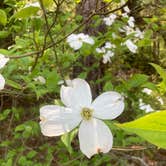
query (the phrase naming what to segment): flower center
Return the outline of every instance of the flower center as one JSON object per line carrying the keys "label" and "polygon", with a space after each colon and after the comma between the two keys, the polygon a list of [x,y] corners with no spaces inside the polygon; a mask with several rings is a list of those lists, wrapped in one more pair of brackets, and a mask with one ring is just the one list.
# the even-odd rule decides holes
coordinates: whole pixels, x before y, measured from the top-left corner
{"label": "flower center", "polygon": [[84,120],[90,120],[92,118],[93,110],[93,109],[88,108],[84,107],[83,109],[82,107],[81,115]]}

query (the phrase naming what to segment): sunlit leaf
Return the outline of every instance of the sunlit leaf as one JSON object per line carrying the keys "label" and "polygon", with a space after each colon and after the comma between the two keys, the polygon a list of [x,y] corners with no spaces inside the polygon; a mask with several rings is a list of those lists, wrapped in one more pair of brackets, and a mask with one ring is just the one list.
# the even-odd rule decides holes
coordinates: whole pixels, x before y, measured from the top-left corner
{"label": "sunlit leaf", "polygon": [[138,135],[151,143],[161,148],[162,148],[166,149],[166,111],[157,111],[159,112],[152,113],[138,119],[130,122],[121,124],[116,124],[120,127],[125,130],[129,132],[134,133]]}

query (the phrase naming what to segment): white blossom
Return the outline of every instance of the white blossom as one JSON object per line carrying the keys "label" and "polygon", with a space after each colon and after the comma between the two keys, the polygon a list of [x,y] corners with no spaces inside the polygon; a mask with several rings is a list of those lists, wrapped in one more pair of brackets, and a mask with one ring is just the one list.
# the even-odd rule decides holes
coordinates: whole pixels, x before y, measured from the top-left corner
{"label": "white blossom", "polygon": [[107,125],[101,120],[113,119],[119,116],[123,112],[124,108],[124,104],[123,97],[119,93],[112,91],[103,93],[99,96],[92,102],[92,96],[91,91],[89,85],[85,80],[79,79],[71,80],[71,86],[62,86],[60,92],[61,100],[65,106],[52,105],[48,105],[44,106],[40,109],[40,120],[41,118],[40,125],[42,134],[50,137],[55,136],[59,136],[66,133],[71,131],[79,125],[78,137],[81,151],[89,158],[95,154],[102,152],[105,153],[109,152],[112,147],[113,141],[113,137],[111,132]]}
{"label": "white blossom", "polygon": [[109,59],[114,56],[114,52],[113,52],[110,50],[106,52],[103,56],[103,63],[105,64],[112,61]]}
{"label": "white blossom", "polygon": [[123,32],[127,33],[125,34],[128,35],[129,35],[135,32],[133,28],[129,26],[125,26],[124,28],[123,26]]}
{"label": "white blossom", "polygon": [[106,51],[107,50],[103,47],[99,48],[96,48],[96,52],[99,53],[105,53]]}
{"label": "white blossom", "polygon": [[114,56],[114,52],[111,50],[116,48],[116,46],[110,42],[106,42],[104,46],[100,48],[96,48],[96,52],[98,53],[102,53],[103,55],[103,63],[105,64],[112,61],[111,60],[110,58]]}
{"label": "white blossom", "polygon": [[128,15],[128,13],[122,13],[122,17],[126,18],[130,17]]}
{"label": "white blossom", "polygon": [[152,90],[148,88],[145,88],[141,91],[149,95],[152,93]]}
{"label": "white blossom", "polygon": [[126,6],[123,8],[126,13],[130,13],[130,10],[128,6]]}
{"label": "white blossom", "polygon": [[5,80],[3,76],[0,74],[0,90],[4,89],[5,84]]}
{"label": "white blossom", "polygon": [[164,103],[163,99],[159,96],[158,95],[157,100],[161,103],[159,104],[164,105]]}
{"label": "white blossom", "polygon": [[37,82],[41,82],[39,83],[44,84],[46,83],[46,79],[42,76],[39,76],[33,79],[33,80]]}
{"label": "white blossom", "polygon": [[67,41],[71,48],[74,48],[72,49],[77,50],[81,48],[83,44],[83,43],[87,43],[91,45],[95,44],[94,43],[94,42],[93,38],[88,35],[83,34],[85,33],[81,33],[79,34],[70,34],[72,35],[68,36]]}
{"label": "white blossom", "polygon": [[145,104],[142,99],[139,99],[139,107],[140,109],[145,111],[147,113],[154,111],[150,104]]}
{"label": "white blossom", "polygon": [[104,47],[107,49],[115,48],[117,47],[113,44],[109,42],[106,42]]}
{"label": "white blossom", "polygon": [[[2,54],[0,54],[0,69],[4,67],[9,60],[9,58],[7,58]],[[5,80],[3,76],[0,74],[0,90],[4,89],[5,84]]]}
{"label": "white blossom", "polygon": [[114,22],[117,16],[115,14],[111,14],[107,17],[103,18],[104,23],[108,26],[111,26]]}
{"label": "white blossom", "polygon": [[7,58],[2,54],[0,54],[0,69],[4,67],[9,60],[9,58]]}
{"label": "white blossom", "polygon": [[136,53],[137,49],[137,46],[129,39],[127,40],[126,40],[124,44],[125,44],[132,53]]}
{"label": "white blossom", "polygon": [[128,25],[133,28],[135,25],[135,21],[134,17],[131,16],[130,18],[129,16]]}
{"label": "white blossom", "polygon": [[135,33],[135,37],[142,39],[144,38],[144,32],[143,32],[138,28],[136,28]]}

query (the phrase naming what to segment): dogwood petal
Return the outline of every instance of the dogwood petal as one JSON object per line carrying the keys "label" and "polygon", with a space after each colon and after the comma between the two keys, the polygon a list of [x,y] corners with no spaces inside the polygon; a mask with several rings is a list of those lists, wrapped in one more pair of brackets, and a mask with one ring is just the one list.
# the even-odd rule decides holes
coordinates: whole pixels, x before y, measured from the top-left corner
{"label": "dogwood petal", "polygon": [[123,98],[119,93],[112,91],[108,92],[106,92],[97,97],[93,102],[91,106],[94,110],[94,117],[96,117],[100,119],[113,119],[117,117],[123,112],[124,108],[124,103]]}
{"label": "dogwood petal", "polygon": [[5,80],[3,76],[0,74],[0,90],[4,89],[5,84]]}
{"label": "dogwood petal", "polygon": [[105,153],[109,152],[112,147],[113,142],[113,138],[112,134],[110,130],[105,124],[105,123],[100,120],[96,119],[93,119],[89,121],[83,121],[80,126],[79,131],[79,136],[80,148],[82,152],[83,153],[89,158],[95,154],[102,152]]}
{"label": "dogwood petal", "polygon": [[70,131],[76,127],[77,127],[81,120],[81,115],[69,108],[67,108],[55,105],[45,105],[47,106],[43,106],[40,110],[40,119],[41,119],[40,123],[41,131],[43,135],[51,137],[52,136],[57,136],[61,135]]}
{"label": "dogwood petal", "polygon": [[9,60],[9,58],[7,58],[2,54],[0,54],[0,69],[4,67]]}
{"label": "dogwood petal", "polygon": [[72,35],[68,36],[67,41],[69,43],[70,47],[74,49],[75,50],[77,50],[81,48],[83,43],[82,40],[79,40],[79,36],[76,34],[70,34]]}
{"label": "dogwood petal", "polygon": [[90,106],[92,99],[91,91],[89,85],[85,80],[76,78],[78,79],[76,79],[72,80],[71,85],[72,86],[67,86],[67,87],[62,85],[60,95],[61,93],[61,99],[64,104],[68,107],[74,108],[78,110],[79,109],[83,107],[87,107]]}
{"label": "dogwood petal", "polygon": [[132,53],[136,53],[138,47],[129,39],[126,41],[125,40],[125,44]]}
{"label": "dogwood petal", "polygon": [[91,45],[93,45],[95,43],[93,39],[93,38],[88,35],[85,35],[82,39],[82,41]]}

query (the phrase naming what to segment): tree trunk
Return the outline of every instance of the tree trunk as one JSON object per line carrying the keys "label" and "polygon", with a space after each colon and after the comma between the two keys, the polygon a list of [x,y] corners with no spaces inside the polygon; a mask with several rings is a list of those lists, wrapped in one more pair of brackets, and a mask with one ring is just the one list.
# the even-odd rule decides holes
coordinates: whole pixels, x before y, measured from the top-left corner
{"label": "tree trunk", "polygon": [[[77,11],[76,9],[77,14],[82,16],[83,17],[83,21],[87,19],[93,11],[102,7],[106,4],[100,0],[82,0],[80,4],[77,7]],[[101,65],[103,64],[99,62],[98,66],[88,73],[87,78],[88,82],[97,80],[98,79],[102,77],[104,73],[104,65]],[[98,32],[103,32],[104,34],[105,29],[105,25],[103,24],[96,28],[92,27],[93,21],[94,20],[90,21],[84,26],[84,28],[83,33],[95,36],[97,33]],[[93,64],[97,62],[97,61],[93,55],[91,55],[87,57],[86,58],[82,57],[79,59],[79,63],[80,61],[82,65],[83,66],[87,68],[91,67]],[[102,85],[100,84],[91,85],[92,89],[92,93],[95,98],[101,91],[101,89]],[[73,71],[73,76],[74,78],[78,76],[84,70],[80,67],[76,66],[74,66]],[[102,12],[104,12],[103,10]]]}

